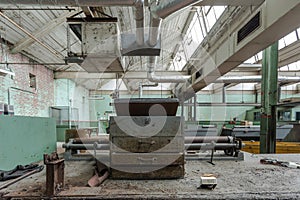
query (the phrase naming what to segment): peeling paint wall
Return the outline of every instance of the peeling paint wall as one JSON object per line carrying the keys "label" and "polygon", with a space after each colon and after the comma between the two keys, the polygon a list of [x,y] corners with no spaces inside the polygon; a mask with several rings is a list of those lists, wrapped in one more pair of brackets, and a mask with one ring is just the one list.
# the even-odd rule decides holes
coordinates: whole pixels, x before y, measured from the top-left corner
{"label": "peeling paint wall", "polygon": [[0,169],[4,170],[8,170],[13,168],[17,165],[25,165],[30,163],[39,161],[43,159],[43,154],[46,153],[48,154],[56,150],[56,139],[55,120],[52,118],[29,117],[17,116],[0,116],[0,133],[1,137],[0,148]]}
{"label": "peeling paint wall", "polygon": [[[0,102],[6,103],[14,105],[14,109],[15,115],[45,117],[49,117],[49,107],[53,105],[54,101],[54,79],[53,71],[41,65],[7,65],[15,74],[14,78],[9,75],[4,76],[0,76]],[[2,46],[0,57],[1,62],[28,63],[31,61],[28,58],[20,54],[12,54],[8,53],[6,49]],[[36,89],[30,86],[30,78],[29,74],[35,75],[36,79]],[[0,66],[2,68],[7,67],[4,65]]]}

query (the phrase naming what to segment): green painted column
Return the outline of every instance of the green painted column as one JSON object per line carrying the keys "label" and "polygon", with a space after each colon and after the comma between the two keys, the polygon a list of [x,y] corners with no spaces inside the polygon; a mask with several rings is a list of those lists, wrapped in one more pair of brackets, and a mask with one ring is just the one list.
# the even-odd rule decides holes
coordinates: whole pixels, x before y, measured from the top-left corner
{"label": "green painted column", "polygon": [[263,51],[262,75],[261,96],[261,102],[262,106],[261,111],[261,117],[260,140],[260,153],[275,153],[276,147],[276,107],[278,95],[278,41],[270,47]]}

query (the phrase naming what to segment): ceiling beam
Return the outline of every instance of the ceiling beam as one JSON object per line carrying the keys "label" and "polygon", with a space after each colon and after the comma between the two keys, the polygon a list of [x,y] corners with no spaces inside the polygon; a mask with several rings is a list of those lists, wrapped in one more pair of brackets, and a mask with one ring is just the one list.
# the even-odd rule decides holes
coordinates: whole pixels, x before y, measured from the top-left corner
{"label": "ceiling beam", "polygon": [[[54,78],[57,79],[115,79],[116,75],[116,73],[98,73],[78,72],[70,72],[64,71],[66,72],[55,72],[54,74]],[[122,79],[147,79],[147,71],[129,71],[131,72],[126,72]],[[184,75],[188,75],[188,73],[184,71],[158,71],[156,72],[159,76],[159,74],[163,74],[165,76]]]}
{"label": "ceiling beam", "polygon": [[[297,40],[297,41],[279,50],[279,56],[278,61],[279,59],[278,66],[279,68],[290,64],[296,62],[300,60],[300,51],[299,53],[300,45],[300,40]],[[238,71],[243,70],[248,71],[252,68],[241,68],[238,67],[232,71]],[[260,63],[263,61],[261,60],[257,61]],[[259,67],[259,65],[261,66],[261,64],[257,64]],[[258,68],[260,71],[261,69],[260,67],[260,69]]]}
{"label": "ceiling beam", "polygon": [[[67,17],[69,17],[77,13],[77,11],[73,11],[71,12],[66,12],[58,17],[50,21],[38,30],[32,33],[32,35],[36,38],[40,38],[46,35],[51,32],[58,26],[65,22]],[[25,37],[14,45],[11,49],[11,52],[14,53],[18,53],[25,49],[31,45],[35,42],[36,42],[32,37],[28,36],[26,37]]]}
{"label": "ceiling beam", "polygon": [[300,60],[300,51],[299,53],[300,45],[300,40],[297,41],[285,47],[280,50],[279,51],[279,61],[278,66],[281,67],[295,62],[299,60]]}
{"label": "ceiling beam", "polygon": [[85,16],[90,18],[94,17],[92,12],[91,11],[88,6],[81,6],[82,11],[84,12]]}

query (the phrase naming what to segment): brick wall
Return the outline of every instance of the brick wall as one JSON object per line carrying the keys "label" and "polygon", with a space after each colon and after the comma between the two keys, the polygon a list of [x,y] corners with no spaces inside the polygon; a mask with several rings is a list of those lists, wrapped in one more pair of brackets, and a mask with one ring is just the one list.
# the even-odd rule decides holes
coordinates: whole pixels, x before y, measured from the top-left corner
{"label": "brick wall", "polygon": [[[14,106],[15,114],[16,115],[30,116],[47,117],[49,116],[49,107],[54,104],[54,76],[53,71],[41,65],[13,65],[9,66],[15,74],[15,76],[11,78],[8,74],[4,77],[0,75],[0,102],[9,103]],[[30,62],[28,58],[20,54],[12,54],[6,53],[4,55],[0,55],[0,59],[3,63],[4,60],[4,56],[8,56],[8,62],[26,63]],[[36,89],[31,87],[30,86],[30,79],[29,74],[32,74],[36,76]]]}

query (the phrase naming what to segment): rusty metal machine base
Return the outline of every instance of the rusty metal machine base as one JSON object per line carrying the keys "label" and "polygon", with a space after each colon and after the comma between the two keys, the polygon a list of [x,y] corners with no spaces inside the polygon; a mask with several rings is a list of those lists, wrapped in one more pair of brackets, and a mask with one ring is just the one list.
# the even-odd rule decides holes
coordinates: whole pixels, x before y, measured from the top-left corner
{"label": "rusty metal machine base", "polygon": [[44,154],[44,163],[46,166],[46,196],[51,197],[58,193],[64,186],[64,159],[59,159],[58,154],[55,152],[49,155],[47,154]]}

